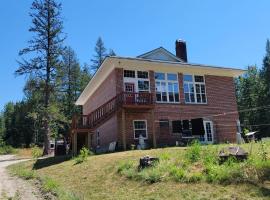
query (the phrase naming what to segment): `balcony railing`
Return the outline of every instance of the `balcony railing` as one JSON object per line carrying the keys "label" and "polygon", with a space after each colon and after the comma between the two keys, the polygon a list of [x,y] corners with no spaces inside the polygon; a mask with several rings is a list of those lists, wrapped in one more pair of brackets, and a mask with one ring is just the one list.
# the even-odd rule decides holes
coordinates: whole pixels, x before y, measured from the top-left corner
{"label": "balcony railing", "polygon": [[122,92],[110,100],[93,111],[87,115],[79,115],[73,116],[72,123],[72,129],[89,129],[93,128],[99,124],[103,122],[119,108],[121,107],[128,106],[138,107],[138,108],[143,105],[146,106],[153,105],[153,98],[151,93],[138,93]]}

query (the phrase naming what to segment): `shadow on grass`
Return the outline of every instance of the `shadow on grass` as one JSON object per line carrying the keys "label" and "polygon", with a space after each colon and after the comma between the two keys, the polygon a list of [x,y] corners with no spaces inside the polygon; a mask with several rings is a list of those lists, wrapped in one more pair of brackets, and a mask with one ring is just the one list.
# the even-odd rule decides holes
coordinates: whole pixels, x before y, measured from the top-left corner
{"label": "shadow on grass", "polygon": [[47,167],[61,163],[65,161],[67,161],[71,159],[73,157],[69,155],[68,156],[64,156],[50,157],[42,159],[38,159],[33,166],[33,170],[34,168],[35,170]]}

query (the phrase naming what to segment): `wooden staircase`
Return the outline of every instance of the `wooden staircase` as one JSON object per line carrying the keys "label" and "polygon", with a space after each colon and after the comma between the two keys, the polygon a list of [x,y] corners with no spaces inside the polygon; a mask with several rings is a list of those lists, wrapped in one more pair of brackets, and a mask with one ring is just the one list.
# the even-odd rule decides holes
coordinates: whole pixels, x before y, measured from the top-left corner
{"label": "wooden staircase", "polygon": [[122,92],[114,97],[110,100],[93,111],[87,115],[77,115],[73,116],[71,130],[75,130],[81,132],[87,132],[91,131],[97,127],[98,126],[104,123],[118,110],[122,108],[127,109],[138,109],[153,108],[154,105],[153,98],[152,94],[147,92],[139,93]]}

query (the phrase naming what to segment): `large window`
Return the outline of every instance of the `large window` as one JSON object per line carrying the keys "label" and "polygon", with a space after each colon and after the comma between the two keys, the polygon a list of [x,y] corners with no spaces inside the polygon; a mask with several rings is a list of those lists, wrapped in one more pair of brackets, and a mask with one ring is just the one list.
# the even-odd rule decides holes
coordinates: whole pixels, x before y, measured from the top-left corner
{"label": "large window", "polygon": [[133,83],[134,83],[135,87],[136,90],[133,92],[149,92],[150,88],[149,75],[148,71],[142,71],[128,70],[124,70],[124,82]]}
{"label": "large window", "polygon": [[139,139],[140,135],[144,138],[147,138],[147,124],[146,120],[134,120],[133,123],[134,133],[134,137],[135,139]]}
{"label": "large window", "polygon": [[184,88],[185,102],[188,103],[206,103],[206,96],[205,85],[204,76],[190,75],[184,75]]}
{"label": "large window", "polygon": [[172,103],[179,102],[179,86],[177,74],[169,73],[161,73],[157,72],[156,74],[155,72],[156,94],[156,101],[159,102],[170,102]]}

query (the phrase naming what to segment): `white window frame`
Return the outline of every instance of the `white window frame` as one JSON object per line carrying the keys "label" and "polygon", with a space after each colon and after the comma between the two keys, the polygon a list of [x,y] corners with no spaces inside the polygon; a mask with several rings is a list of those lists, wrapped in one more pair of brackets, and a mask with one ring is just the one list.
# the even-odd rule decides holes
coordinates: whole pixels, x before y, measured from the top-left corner
{"label": "white window frame", "polygon": [[146,133],[146,137],[142,137],[145,139],[148,139],[148,133],[147,124],[147,120],[143,120],[138,119],[134,120],[133,121],[133,127],[134,139],[137,140],[140,138],[136,138],[135,135],[135,130],[145,130],[143,129],[135,129],[135,122],[137,121],[141,121],[145,122],[146,129],[145,127]]}
{"label": "white window frame", "polygon": [[[185,83],[188,84],[188,90],[189,88],[189,84],[193,84],[194,92],[194,96],[195,102],[186,102],[186,99],[185,102],[187,104],[207,104],[207,95],[205,80],[205,76],[204,75],[188,74],[183,74],[183,82],[184,96],[184,100],[185,98]],[[206,101],[204,102],[199,102],[197,101],[197,97],[196,84],[203,85],[204,85],[205,93],[205,99]],[[204,82],[196,82],[195,80],[195,76],[202,76],[204,80]],[[185,81],[184,78],[185,75],[189,75],[192,76],[193,81]],[[190,96],[190,92],[188,92],[189,94]],[[199,93],[202,94],[201,92]],[[201,90],[201,86],[200,89]]]}
{"label": "white window frame", "polygon": [[[135,72],[135,78],[129,77],[124,77],[124,71],[123,72],[123,87],[125,90],[125,83],[134,83],[134,89],[135,91],[133,92],[150,92],[150,86],[151,88],[150,81],[150,77],[149,79],[150,74],[149,71],[145,70],[137,70],[125,69],[123,70],[133,71]],[[140,81],[148,81],[149,85],[149,86],[148,90],[139,90],[139,86],[138,82]],[[138,71],[147,72],[148,74],[148,78],[138,78]]]}
{"label": "white window frame", "polygon": [[[155,92],[157,92],[157,83],[158,81],[161,87],[162,82],[163,83],[165,83],[166,95],[167,101],[163,101],[162,98],[162,91],[161,94],[161,101],[156,100],[157,103],[162,103],[179,104],[180,102],[180,97],[179,84],[178,73],[162,72],[153,72],[156,73],[161,73],[165,75],[165,79],[164,80],[156,79],[155,77]],[[169,101],[169,83],[172,83],[173,85],[173,91],[174,101],[172,102]],[[176,75],[176,80],[168,80],[168,74],[172,74]],[[174,84],[177,84],[178,91],[174,91]],[[176,101],[175,97],[175,93],[178,93],[178,101]]]}
{"label": "white window frame", "polygon": [[[204,139],[204,141],[201,141],[201,143],[206,144],[213,144],[214,142],[215,137],[214,134],[215,136],[213,125],[213,121],[207,120],[205,120],[203,121],[205,133],[203,137]],[[210,125],[211,133],[212,137],[212,141],[208,141],[207,134],[207,132],[206,125],[208,122]]]}

